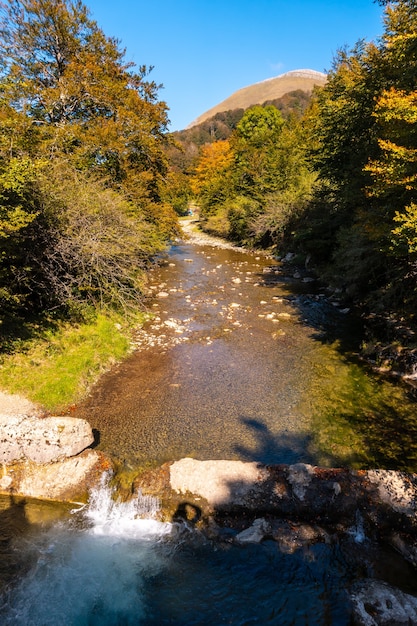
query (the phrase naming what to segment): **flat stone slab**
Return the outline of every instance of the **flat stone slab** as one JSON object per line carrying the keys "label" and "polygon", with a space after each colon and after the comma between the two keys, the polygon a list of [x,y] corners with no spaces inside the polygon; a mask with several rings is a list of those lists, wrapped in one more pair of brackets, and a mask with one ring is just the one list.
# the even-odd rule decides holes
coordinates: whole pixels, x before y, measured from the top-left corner
{"label": "flat stone slab", "polygon": [[78,456],[65,459],[58,462],[42,465],[28,461],[17,463],[3,468],[3,472],[0,475],[0,493],[58,501],[74,501],[85,500],[90,489],[100,483],[104,471],[111,471],[111,465],[107,458],[100,453],[92,450],[86,450]]}
{"label": "flat stone slab", "polygon": [[364,580],[354,585],[351,595],[353,605],[354,619],[355,626],[410,626],[417,623],[417,598],[406,593],[383,582],[375,580]]}
{"label": "flat stone slab", "polygon": [[225,460],[211,461],[201,461],[190,458],[184,458],[170,465],[170,482],[172,490],[185,494],[189,492],[200,496],[213,506],[225,504],[231,501],[235,504],[244,504],[248,495],[255,490],[257,485],[267,478],[267,473],[264,469],[260,468],[258,463],[254,462],[229,461]]}
{"label": "flat stone slab", "polygon": [[85,420],[66,416],[41,418],[33,416],[21,415],[0,414],[0,464],[10,464],[25,459],[41,464],[49,463],[75,456],[91,445],[94,441],[94,436],[90,424]]}

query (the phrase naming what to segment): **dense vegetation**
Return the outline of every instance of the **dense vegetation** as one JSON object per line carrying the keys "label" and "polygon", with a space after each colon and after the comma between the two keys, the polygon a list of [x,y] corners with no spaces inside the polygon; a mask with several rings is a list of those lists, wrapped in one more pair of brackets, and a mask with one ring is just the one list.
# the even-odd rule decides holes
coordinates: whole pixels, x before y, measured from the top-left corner
{"label": "dense vegetation", "polygon": [[213,119],[181,133],[168,134],[167,105],[158,99],[159,86],[149,79],[149,68],[129,65],[117,40],[105,36],[80,0],[9,0],[0,3],[0,324],[4,347],[27,327],[59,320],[99,321],[104,310],[110,315],[137,309],[142,299],[147,267],[177,231],[177,215],[185,214],[191,200],[199,206],[201,223],[204,229],[245,245],[269,247],[278,252],[296,251],[299,259],[310,258],[323,278],[364,307],[408,324],[413,322],[417,301],[417,0],[378,0],[385,8],[385,30],[377,43],[359,42],[353,50],[340,50],[325,85],[310,96],[296,91],[275,102],[218,114]]}
{"label": "dense vegetation", "polygon": [[176,214],[164,198],[167,172],[166,144],[167,106],[157,98],[158,86],[147,78],[149,69],[142,67],[137,70],[127,63],[117,41],[106,36],[90,17],[87,9],[80,0],[10,0],[1,3],[0,62],[0,303],[3,330],[10,319],[23,320],[35,315],[84,316],[86,311],[107,306],[124,309],[137,304],[142,295],[144,270],[152,257],[163,248],[176,229]]}
{"label": "dense vegetation", "polygon": [[406,315],[411,319],[417,302],[417,169],[417,4],[415,0],[379,1],[385,7],[383,35],[378,43],[359,42],[352,51],[339,50],[325,87],[316,90],[312,103],[303,117],[293,116],[286,120],[272,107],[255,107],[246,111],[229,138],[203,147],[191,180],[191,185],[201,209],[203,227],[242,243],[253,245],[275,245],[280,250],[287,247],[313,259],[322,276],[349,296],[374,310]]}
{"label": "dense vegetation", "polygon": [[[217,113],[212,117],[185,130],[174,132],[172,136],[176,143],[177,149],[172,146],[169,151],[171,163],[184,170],[190,167],[198,154],[200,147],[206,144],[229,138],[244,114],[245,109],[240,108]],[[302,90],[297,90],[288,93],[279,98],[264,102],[261,106],[273,105],[280,111],[285,119],[295,115],[299,116],[304,113],[310,103],[311,97],[310,93]]]}

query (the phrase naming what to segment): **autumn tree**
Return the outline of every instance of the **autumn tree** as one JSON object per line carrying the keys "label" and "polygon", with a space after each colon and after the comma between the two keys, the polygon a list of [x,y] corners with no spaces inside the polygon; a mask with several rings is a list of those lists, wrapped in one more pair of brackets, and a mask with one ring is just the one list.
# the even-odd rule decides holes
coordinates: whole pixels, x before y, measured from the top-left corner
{"label": "autumn tree", "polygon": [[[0,137],[0,197],[4,206],[0,215],[8,224],[8,253],[1,257],[0,279],[10,302],[33,302],[35,294],[43,293],[41,307],[62,306],[71,298],[82,299],[82,292],[91,300],[95,293],[100,294],[96,302],[103,302],[103,289],[81,288],[82,280],[77,277],[81,267],[81,243],[71,247],[69,239],[82,236],[75,226],[72,191],[64,189],[76,180],[80,198],[74,205],[86,217],[90,213],[87,241],[96,228],[96,238],[105,242],[107,233],[111,246],[111,263],[91,263],[90,272],[97,271],[93,284],[106,284],[114,302],[120,280],[115,278],[115,288],[110,290],[111,276],[117,276],[116,266],[130,267],[135,275],[135,258],[140,266],[176,231],[176,218],[173,209],[162,200],[167,166],[164,149],[167,120],[166,104],[158,100],[158,86],[147,78],[149,69],[142,67],[137,70],[125,61],[117,40],[107,37],[90,17],[88,10],[81,1],[49,0],[10,0],[0,4],[2,20],[0,34],[1,65],[0,70]],[[49,175],[64,188],[59,211],[52,210],[53,188],[46,184]],[[106,193],[106,189],[115,192],[106,218],[106,202],[98,218],[96,197]],[[61,255],[45,255],[41,247],[48,242],[58,251],[60,246],[68,252]],[[124,269],[123,298],[124,303],[129,281]],[[120,234],[128,231],[136,234],[136,243]],[[132,278],[132,294],[138,295],[138,283]],[[78,288],[62,288],[64,280]],[[14,285],[13,276],[22,276],[18,285]],[[60,284],[58,291],[49,287]],[[72,220],[74,225],[72,230],[67,227]],[[104,244],[101,253],[105,255],[106,248]],[[72,248],[73,259],[68,256]]]}
{"label": "autumn tree", "polygon": [[398,309],[415,297],[412,223],[415,217],[416,169],[417,136],[416,132],[417,8],[415,0],[398,0],[394,2],[381,2],[385,7],[385,30],[379,42],[368,44],[360,41],[353,50],[339,52],[326,86],[318,93],[310,121],[313,164],[319,175],[319,187],[303,225],[297,235],[305,250],[310,252],[321,265],[326,277],[356,299],[366,303],[373,309]]}
{"label": "autumn tree", "polygon": [[202,208],[203,223],[205,228],[239,242],[254,245],[272,245],[281,240],[286,227],[303,205],[305,196],[309,194],[315,177],[308,172],[299,120],[291,119],[285,121],[275,106],[253,106],[245,112],[228,141],[218,141],[203,148],[192,181],[192,187]]}
{"label": "autumn tree", "polygon": [[383,82],[378,69],[379,52],[375,45],[359,42],[351,53],[345,50],[338,51],[326,85],[318,91],[312,111],[307,114],[307,124],[310,135],[310,153],[311,163],[318,174],[319,185],[309,211],[296,236],[306,251],[325,269],[329,267],[329,280],[347,288],[350,293],[366,290],[378,274],[382,274],[385,261],[369,238],[373,233],[363,227],[362,218],[370,207],[363,189],[371,183],[370,175],[365,169],[370,157],[377,149],[375,120],[373,116],[374,98]]}
{"label": "autumn tree", "polygon": [[202,149],[191,180],[191,188],[201,206],[203,219],[215,210],[216,206],[225,200],[229,193],[228,185],[227,181],[232,163],[233,157],[229,141],[223,140],[214,143],[205,145]]}

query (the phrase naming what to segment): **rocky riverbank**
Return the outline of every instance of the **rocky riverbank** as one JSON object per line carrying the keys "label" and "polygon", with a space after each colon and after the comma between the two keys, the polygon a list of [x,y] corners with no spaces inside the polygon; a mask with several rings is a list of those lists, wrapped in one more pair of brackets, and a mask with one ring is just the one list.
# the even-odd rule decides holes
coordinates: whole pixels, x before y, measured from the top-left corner
{"label": "rocky riverbank", "polygon": [[93,431],[87,421],[65,416],[46,416],[40,407],[21,397],[0,392],[0,494],[20,496],[61,501],[86,501],[90,489],[99,481],[104,470],[110,469],[111,463],[104,455],[92,449],[95,439]]}
{"label": "rocky riverbank", "polygon": [[[417,567],[417,475],[385,470],[356,471],[342,468],[323,468],[301,463],[290,465],[264,465],[260,463],[223,460],[201,461],[186,457],[179,461],[166,463],[158,468],[144,471],[135,479],[129,492],[157,496],[161,501],[160,518],[175,522],[173,529],[180,534],[194,529],[221,544],[246,544],[274,540],[282,552],[290,554],[320,542],[330,543],[349,542],[366,551],[368,541],[391,545],[409,564]],[[100,484],[104,472],[112,471],[110,459],[90,448],[94,443],[94,434],[86,421],[73,418],[44,416],[40,410],[24,400],[1,395],[3,413],[0,417],[0,455],[3,471],[0,480],[0,494],[64,501],[85,501],[89,490]],[[350,593],[354,623],[358,626],[382,626],[416,623],[417,598],[381,581],[365,578],[353,584]],[[15,414],[16,409],[27,413]]]}
{"label": "rocky riverbank", "polygon": [[[274,540],[282,552],[289,554],[301,549],[308,552],[309,546],[319,542],[339,544],[346,541],[357,554],[366,554],[371,541],[380,544],[388,544],[400,553],[406,561],[417,567],[417,476],[400,472],[383,470],[361,471],[321,468],[303,464],[272,466],[234,461],[202,461],[186,458],[141,475],[135,482],[135,489],[161,496],[163,503],[162,513],[178,523],[179,532],[197,527],[212,540],[238,544],[259,543],[265,539]],[[417,623],[417,598],[389,584],[366,577],[353,583],[349,592],[352,606],[352,623],[358,626],[379,626],[408,625]]]}

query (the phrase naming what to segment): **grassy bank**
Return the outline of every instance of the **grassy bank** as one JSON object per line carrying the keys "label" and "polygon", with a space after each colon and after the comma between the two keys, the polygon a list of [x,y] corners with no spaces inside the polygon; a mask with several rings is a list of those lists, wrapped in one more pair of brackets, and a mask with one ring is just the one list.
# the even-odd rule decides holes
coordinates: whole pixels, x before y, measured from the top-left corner
{"label": "grassy bank", "polygon": [[131,347],[132,328],[137,327],[146,319],[146,314],[140,314],[128,320],[114,313],[100,313],[90,321],[79,325],[61,324],[52,329],[45,330],[41,336],[21,344],[18,349],[9,354],[2,355],[0,362],[0,388],[10,393],[17,393],[42,406],[48,411],[57,413],[84,397],[90,387],[104,371],[127,355]]}

